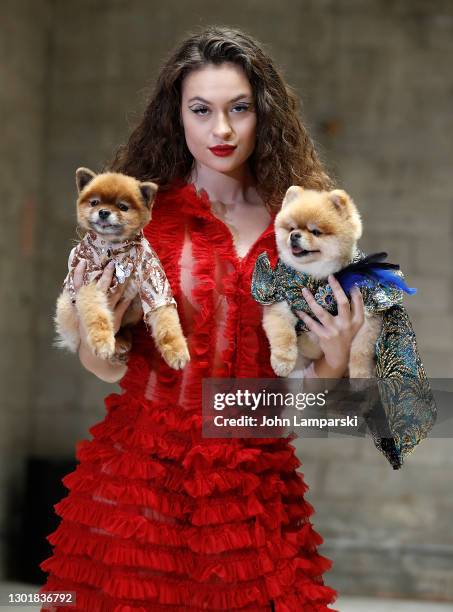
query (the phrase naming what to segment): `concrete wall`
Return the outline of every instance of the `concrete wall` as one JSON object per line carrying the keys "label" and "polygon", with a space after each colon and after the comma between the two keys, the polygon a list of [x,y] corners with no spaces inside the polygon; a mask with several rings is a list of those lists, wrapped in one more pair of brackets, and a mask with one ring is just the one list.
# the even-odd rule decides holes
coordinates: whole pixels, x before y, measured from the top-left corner
{"label": "concrete wall", "polygon": [[[452,103],[453,9],[451,2],[411,0],[398,1],[318,0],[267,2],[233,0],[217,6],[205,1],[159,3],[140,0],[71,0],[52,4],[53,29],[44,40],[48,4],[10,4],[11,20],[27,28],[25,37],[14,38],[8,50],[11,60],[34,74],[31,82],[9,75],[17,87],[9,108],[24,108],[23,116],[34,125],[31,132],[11,109],[10,165],[4,176],[12,176],[18,165],[35,169],[29,184],[12,185],[6,201],[16,203],[8,209],[12,227],[18,227],[21,208],[38,185],[42,186],[36,235],[40,242],[32,253],[13,256],[4,267],[7,279],[23,270],[23,257],[32,258],[33,266],[18,280],[25,294],[36,298],[36,312],[24,304],[22,316],[5,325],[4,338],[20,347],[14,365],[26,354],[37,358],[21,368],[23,385],[12,385],[17,366],[7,372],[10,389],[21,386],[21,393],[12,392],[2,412],[6,432],[20,430],[29,453],[73,456],[75,440],[88,437],[87,428],[104,416],[103,397],[116,387],[102,383],[81,369],[76,360],[51,348],[52,334],[51,316],[66,266],[66,257],[74,239],[75,199],[74,171],[81,164],[98,170],[128,133],[144,105],[146,84],[154,77],[162,57],[185,31],[198,24],[223,23],[242,27],[262,40],[303,98],[304,116],[319,150],[338,183],[352,194],[364,215],[364,250],[386,250],[403,267],[410,285],[419,287],[419,294],[406,300],[429,376],[453,376],[451,271],[452,237],[451,208]],[[325,579],[341,592],[394,594],[452,599],[453,536],[448,531],[448,515],[453,510],[450,440],[424,441],[401,472],[393,472],[368,439],[345,442],[318,440],[297,441],[311,500],[317,511],[312,520],[326,541],[324,550],[334,561],[333,571]],[[30,270],[39,272],[39,282],[29,290],[34,278]],[[34,323],[24,334],[23,318]],[[22,312],[14,298],[9,298],[15,312]],[[34,141],[24,154],[23,140]],[[1,248],[14,238],[8,231]],[[50,56],[44,62],[45,39]]]}
{"label": "concrete wall", "polygon": [[[2,130],[0,141],[0,198],[2,209],[0,228],[0,276],[1,280],[0,321],[0,335],[2,347],[0,354],[0,557],[4,557],[7,534],[11,533],[22,493],[23,458],[31,442],[31,414],[34,409],[32,381],[36,365],[36,324],[37,270],[35,265],[39,244],[36,227],[45,166],[45,135],[47,111],[46,81],[50,67],[48,45],[50,26],[50,7],[48,2],[35,3],[30,0],[2,2],[0,25],[0,103]],[[0,563],[0,576],[5,566]]]}

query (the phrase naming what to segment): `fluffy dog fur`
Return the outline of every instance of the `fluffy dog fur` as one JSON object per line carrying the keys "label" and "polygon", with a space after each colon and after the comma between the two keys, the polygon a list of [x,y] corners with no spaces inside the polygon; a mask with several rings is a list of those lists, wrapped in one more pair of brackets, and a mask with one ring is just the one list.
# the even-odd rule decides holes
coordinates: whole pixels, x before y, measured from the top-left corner
{"label": "fluffy dog fur", "polygon": [[[87,168],[79,168],[76,173],[76,182],[79,195],[77,202],[77,218],[79,227],[87,232],[82,240],[71,252],[68,274],[63,284],[63,290],[58,298],[54,320],[57,334],[56,345],[76,352],[80,342],[79,317],[87,332],[87,342],[95,354],[103,359],[122,358],[131,346],[130,326],[144,318],[150,329],[156,345],[167,364],[176,369],[182,368],[190,360],[187,344],[182,331],[174,299],[164,272],[156,255],[141,231],[151,218],[151,209],[158,186],[151,182],[141,182],[131,177],[118,173],[105,173],[97,175]],[[114,337],[113,314],[109,306],[107,294],[99,288],[95,282],[110,259],[109,255],[118,262],[113,281],[126,283],[123,297],[133,299],[122,319],[122,328]],[[73,280],[74,268],[82,257],[88,262],[82,287],[78,291],[76,301]]]}
{"label": "fluffy dog fur", "polygon": [[[292,186],[287,190],[281,209],[275,220],[275,230],[277,246],[280,258],[284,263],[298,271],[308,274],[319,280],[326,280],[329,274],[335,273],[350,263],[358,240],[362,234],[362,223],[356,207],[349,195],[344,190],[322,191],[307,190],[299,186]],[[270,343],[272,367],[277,375],[286,376],[294,369],[299,350],[308,359],[317,359],[323,355],[315,333],[309,331],[297,336],[295,330],[297,319],[286,302],[280,302],[275,304],[264,306],[263,325]],[[371,315],[365,311],[365,321],[352,341],[348,371],[349,378],[366,378],[374,376],[375,367],[374,358],[374,346],[382,326],[382,318],[378,315]]]}

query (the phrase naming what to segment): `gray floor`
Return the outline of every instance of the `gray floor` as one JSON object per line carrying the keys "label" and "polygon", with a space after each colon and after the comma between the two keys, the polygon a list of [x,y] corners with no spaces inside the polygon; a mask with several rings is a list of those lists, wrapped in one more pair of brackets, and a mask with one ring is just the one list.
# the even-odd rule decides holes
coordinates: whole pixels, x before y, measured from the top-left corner
{"label": "gray floor", "polygon": [[[453,612],[453,602],[449,603],[438,603],[395,600],[391,600],[345,597],[340,597],[335,604],[334,608],[342,612]],[[29,594],[38,592],[35,585],[27,585],[11,583],[0,583],[0,610],[3,612],[9,610],[12,612],[39,612],[40,607],[33,605],[7,605],[9,593],[25,593]],[[72,609],[68,606],[68,612]]]}
{"label": "gray floor", "polygon": [[346,597],[344,598],[340,597],[334,605],[340,612],[453,612],[453,602],[449,603],[437,603],[424,601],[422,602],[396,600],[359,598]]}

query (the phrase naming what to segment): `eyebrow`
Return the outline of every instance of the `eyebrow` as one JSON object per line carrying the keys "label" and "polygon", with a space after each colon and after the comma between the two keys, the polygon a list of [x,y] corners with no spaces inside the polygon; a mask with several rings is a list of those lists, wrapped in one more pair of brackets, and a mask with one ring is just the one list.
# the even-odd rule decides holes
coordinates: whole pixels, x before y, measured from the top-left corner
{"label": "eyebrow", "polygon": [[[239,100],[246,97],[250,97],[250,94],[240,94],[229,101],[230,104],[231,103]],[[199,100],[207,104],[211,103],[207,100],[199,96],[196,96],[191,98],[188,101],[189,103],[195,100]]]}

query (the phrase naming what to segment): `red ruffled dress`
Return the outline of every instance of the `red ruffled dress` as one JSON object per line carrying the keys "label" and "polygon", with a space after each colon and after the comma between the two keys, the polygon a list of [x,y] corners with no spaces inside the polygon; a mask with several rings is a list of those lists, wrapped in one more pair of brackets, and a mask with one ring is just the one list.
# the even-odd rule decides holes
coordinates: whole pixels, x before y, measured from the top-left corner
{"label": "red ruffled dress", "polygon": [[[336,591],[324,584],[322,575],[333,563],[316,551],[323,540],[309,521],[314,509],[303,497],[308,488],[297,468],[301,465],[288,438],[256,439],[223,439],[201,437],[201,380],[208,377],[275,377],[270,365],[268,342],[261,324],[262,309],[249,294],[255,258],[265,249],[274,260],[277,256],[272,221],[243,259],[237,256],[229,228],[211,213],[211,204],[205,192],[197,193],[192,185],[182,185],[157,195],[152,220],[143,232],[156,251],[170,281],[192,359],[182,372],[170,369],[160,357],[143,323],[136,325],[127,372],[119,384],[122,391],[105,397],[106,418],[89,429],[93,439],[77,442],[77,469],[62,480],[69,492],[54,508],[62,520],[48,539],[54,548],[53,555],[39,565],[49,576],[41,591],[76,591],[76,610],[95,612],[199,612],[203,611],[292,612],[323,612],[336,600]],[[69,611],[75,608],[48,606],[41,609]]]}

